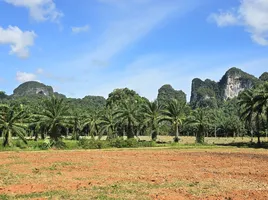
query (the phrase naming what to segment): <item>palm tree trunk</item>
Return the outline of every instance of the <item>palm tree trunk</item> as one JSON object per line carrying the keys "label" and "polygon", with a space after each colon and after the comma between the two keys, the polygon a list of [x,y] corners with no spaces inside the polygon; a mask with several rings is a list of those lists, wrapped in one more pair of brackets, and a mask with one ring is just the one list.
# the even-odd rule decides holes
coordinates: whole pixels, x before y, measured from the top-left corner
{"label": "palm tree trunk", "polygon": [[134,138],[133,129],[131,121],[129,119],[128,124],[127,138],[129,139]]}
{"label": "palm tree trunk", "polygon": [[155,141],[156,141],[157,137],[157,131],[154,125],[152,127],[152,140]]}
{"label": "palm tree trunk", "polygon": [[175,136],[174,140],[175,142],[179,142],[179,131],[178,126],[179,125],[175,124]]}
{"label": "palm tree trunk", "polygon": [[214,135],[216,139],[217,136],[217,127],[215,125],[214,130]]}
{"label": "palm tree trunk", "polygon": [[34,137],[35,135],[34,141],[37,141],[38,139],[38,133],[35,129],[34,131]]}
{"label": "palm tree trunk", "polygon": [[258,142],[257,143],[259,147],[261,143],[260,140],[260,125],[259,112],[256,117],[256,126],[257,132]]}
{"label": "palm tree trunk", "polygon": [[204,143],[204,128],[203,127],[199,127],[197,133],[196,141],[197,143],[202,144]]}
{"label": "palm tree trunk", "polygon": [[252,128],[251,127],[251,132],[250,130],[251,136],[251,143],[253,143],[253,136],[254,132]]}
{"label": "palm tree trunk", "polygon": [[11,146],[12,142],[12,134],[10,129],[8,132],[7,145],[10,146]]}

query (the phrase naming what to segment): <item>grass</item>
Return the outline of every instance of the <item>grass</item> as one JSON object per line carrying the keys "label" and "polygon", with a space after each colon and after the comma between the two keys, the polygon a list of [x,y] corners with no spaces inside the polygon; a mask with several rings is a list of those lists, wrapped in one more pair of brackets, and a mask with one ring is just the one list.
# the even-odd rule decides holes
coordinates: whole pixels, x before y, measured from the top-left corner
{"label": "grass", "polygon": [[[150,137],[146,136],[140,136],[139,139],[144,142],[134,143],[130,139],[130,142],[121,143],[125,140],[121,140],[116,143],[109,144],[109,142],[103,140],[94,142],[94,143],[90,142],[82,145],[77,141],[65,139],[63,140],[66,146],[64,150],[94,149],[106,149],[113,148],[113,145],[117,145],[120,148],[126,148],[131,147],[129,148],[160,147],[165,147],[186,149],[193,148],[198,148],[202,149],[207,148],[217,148],[225,146],[229,146],[248,148],[260,148],[256,146],[257,138],[254,138],[254,143],[250,143],[251,137],[222,138],[218,137],[219,138],[210,137],[205,139],[205,144],[200,145],[195,143],[195,137],[181,136],[180,139],[181,139],[179,143],[173,143],[173,136],[158,136],[157,143],[150,142]],[[44,141],[42,140],[37,141],[29,140],[27,145],[20,140],[14,139],[13,142],[14,145],[11,147],[4,147],[0,145],[0,151],[34,151],[47,150],[47,148],[43,148]],[[268,139],[264,137],[260,139],[263,141],[261,148],[264,148],[268,149]],[[3,142],[0,138],[0,144]],[[105,140],[105,137],[101,138]]]}
{"label": "grass", "polygon": [[56,190],[58,191],[49,191],[37,193],[22,194],[18,195],[10,195],[4,194],[0,195],[0,200],[9,200],[31,199],[41,198],[52,199],[69,199],[73,196],[67,192],[69,191],[60,191]]}

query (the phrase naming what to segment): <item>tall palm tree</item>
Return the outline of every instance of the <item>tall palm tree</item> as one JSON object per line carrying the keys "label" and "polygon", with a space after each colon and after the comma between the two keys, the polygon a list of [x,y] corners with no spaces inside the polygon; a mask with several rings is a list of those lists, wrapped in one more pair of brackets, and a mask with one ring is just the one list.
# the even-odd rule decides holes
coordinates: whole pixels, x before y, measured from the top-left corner
{"label": "tall palm tree", "polygon": [[204,138],[206,129],[207,129],[210,124],[209,123],[208,118],[204,109],[198,109],[194,111],[192,116],[190,116],[187,120],[187,124],[192,125],[196,127],[197,127],[196,142],[201,144],[204,143]]}
{"label": "tall palm tree", "polygon": [[218,110],[214,109],[212,110],[208,113],[209,115],[209,123],[212,124],[213,124],[214,132],[214,136],[215,138],[217,137],[217,133],[222,127],[223,122],[224,124],[225,118],[224,114],[222,110]]}
{"label": "tall palm tree", "polygon": [[266,135],[268,131],[268,82],[267,82],[261,86],[257,89],[256,96],[255,94],[254,100],[256,103],[256,109],[260,116],[263,112],[266,116]]}
{"label": "tall palm tree", "polygon": [[142,105],[142,111],[144,114],[145,119],[145,123],[146,125],[147,123],[151,130],[151,136],[154,141],[157,139],[157,135],[159,134],[159,124],[161,120],[162,116],[161,114],[162,110],[162,107],[157,100],[153,102],[149,102],[149,101]]}
{"label": "tall palm tree", "polygon": [[72,114],[73,118],[71,123],[71,127],[73,132],[72,133],[74,139],[77,140],[79,139],[79,136],[83,128],[83,124],[82,119],[83,118],[80,113],[79,111],[75,110],[76,111],[72,111]]}
{"label": "tall palm tree", "polygon": [[116,118],[117,119],[123,123],[126,123],[127,129],[127,139],[134,138],[134,127],[137,123],[138,113],[138,108],[135,102],[134,102],[124,101],[119,109],[115,112]]}
{"label": "tall palm tree", "polygon": [[26,125],[25,121],[28,117],[24,109],[22,108],[16,108],[12,106],[6,105],[0,105],[0,130],[2,131],[2,135],[4,139],[3,144],[3,146],[12,146],[12,137],[16,135],[17,136],[25,143],[27,144],[25,137],[27,125]]}
{"label": "tall palm tree", "polygon": [[238,104],[241,106],[240,111],[240,115],[243,120],[245,120],[246,124],[250,131],[251,135],[251,142],[253,142],[253,122],[255,111],[255,106],[254,93],[253,89],[249,89],[251,90],[245,90],[247,91],[243,92],[239,98],[239,100]]}
{"label": "tall palm tree", "polygon": [[179,127],[181,127],[183,122],[185,119],[185,115],[186,103],[182,102],[177,101],[179,100],[174,99],[169,102],[168,103],[163,111],[163,118],[160,120],[163,121],[163,120],[171,122],[173,124],[175,132],[175,136],[174,141],[177,142],[179,141]]}
{"label": "tall palm tree", "polygon": [[43,101],[43,109],[37,116],[39,125],[40,124],[45,124],[48,128],[48,133],[51,139],[51,140],[56,142],[60,139],[61,135],[61,129],[62,127],[66,127],[71,122],[72,118],[69,113],[69,108],[63,99],[58,98],[54,96],[51,97]]}
{"label": "tall palm tree", "polygon": [[97,112],[92,112],[91,114],[86,117],[85,117],[83,125],[83,127],[88,126],[89,128],[89,134],[92,139],[95,140],[95,136],[99,135],[99,139],[101,139],[101,135],[102,136],[100,132],[99,131],[99,127],[98,127],[100,122],[99,117],[99,113]]}
{"label": "tall palm tree", "polygon": [[105,132],[107,133],[107,140],[118,137],[117,136],[116,127],[117,127],[117,123],[118,123],[115,117],[115,115],[113,111],[111,110],[107,110],[100,118],[100,123],[99,121],[100,129],[100,130],[102,133]]}

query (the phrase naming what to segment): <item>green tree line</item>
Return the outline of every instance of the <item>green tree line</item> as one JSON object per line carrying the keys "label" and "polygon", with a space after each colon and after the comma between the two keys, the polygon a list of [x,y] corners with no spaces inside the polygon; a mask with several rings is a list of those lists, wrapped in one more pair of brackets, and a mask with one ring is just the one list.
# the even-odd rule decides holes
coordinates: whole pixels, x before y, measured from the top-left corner
{"label": "green tree line", "polygon": [[[84,137],[90,138],[93,140],[100,139],[104,136],[109,140],[125,136],[129,139],[145,135],[150,136],[153,142],[157,140],[158,135],[170,135],[174,136],[174,142],[179,142],[181,135],[192,136],[196,136],[196,143],[204,143],[204,137],[232,137],[245,136],[258,137],[258,144],[261,144],[261,136],[268,133],[268,83],[265,83],[255,88],[242,92],[239,97],[223,102],[221,106],[217,108],[206,106],[194,108],[191,105],[180,99],[163,99],[151,102],[147,99],[138,95],[135,91],[127,89],[115,89],[109,96],[105,104],[101,101],[103,106],[98,104],[93,108],[89,106],[84,102],[83,105],[66,98],[62,98],[54,96],[46,97],[37,96],[35,97],[26,97],[14,99],[7,99],[5,93],[1,92],[0,119],[0,135],[3,139],[3,146],[13,146],[12,138],[16,137],[27,143],[27,138],[31,137],[35,140],[49,138],[52,145],[61,142],[62,137],[70,137],[74,140],[78,140]],[[95,99],[95,103],[101,100]]]}

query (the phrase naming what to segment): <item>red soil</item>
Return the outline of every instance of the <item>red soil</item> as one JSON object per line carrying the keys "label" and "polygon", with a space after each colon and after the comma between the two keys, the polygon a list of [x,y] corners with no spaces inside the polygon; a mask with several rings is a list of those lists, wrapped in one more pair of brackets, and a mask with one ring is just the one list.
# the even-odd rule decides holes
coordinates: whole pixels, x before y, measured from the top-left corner
{"label": "red soil", "polygon": [[134,150],[112,151],[60,151],[38,152],[18,152],[0,153],[0,194],[4,194],[11,195],[60,190],[66,190],[69,192],[75,192],[80,189],[90,190],[93,186],[107,186],[115,184],[142,184],[140,191],[146,192],[140,195],[149,199],[164,199],[169,200],[176,199],[235,199],[239,200],[250,199],[268,199],[268,151],[241,150],[234,152],[228,152],[228,150],[167,150]]}

